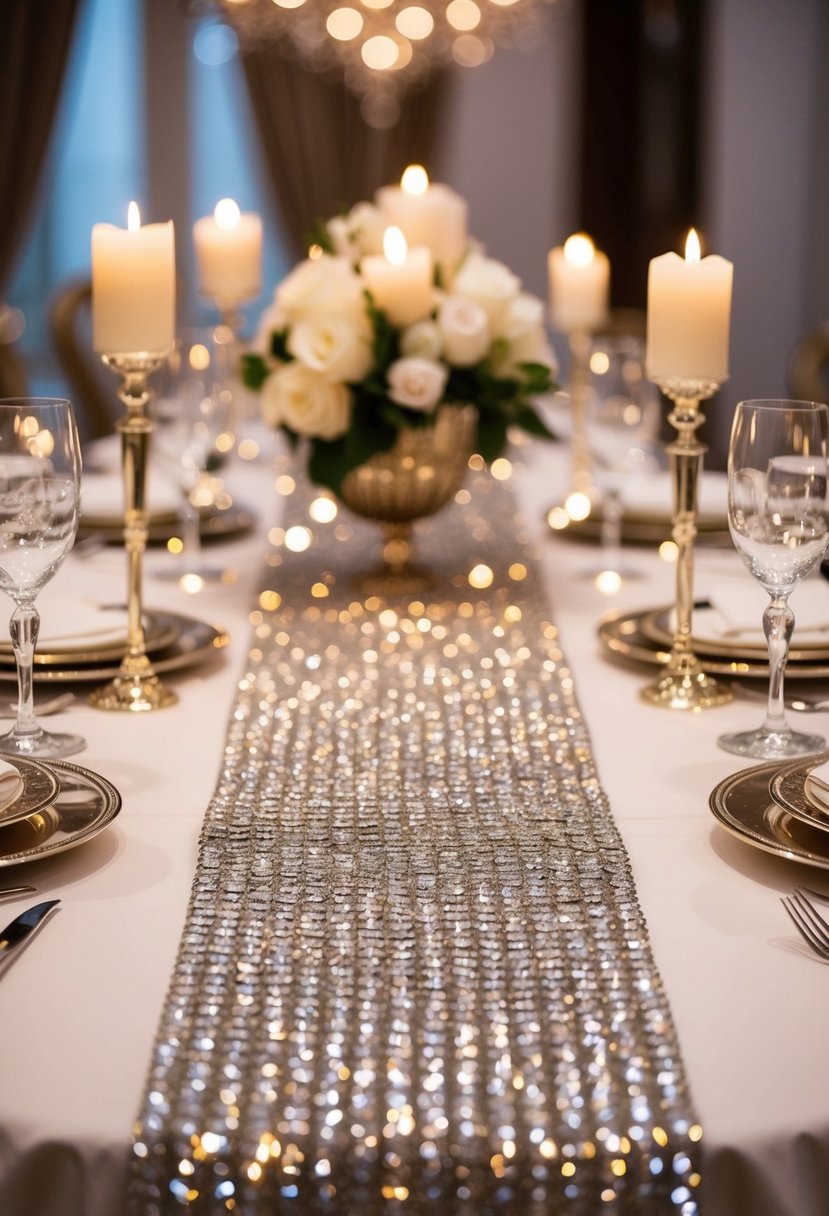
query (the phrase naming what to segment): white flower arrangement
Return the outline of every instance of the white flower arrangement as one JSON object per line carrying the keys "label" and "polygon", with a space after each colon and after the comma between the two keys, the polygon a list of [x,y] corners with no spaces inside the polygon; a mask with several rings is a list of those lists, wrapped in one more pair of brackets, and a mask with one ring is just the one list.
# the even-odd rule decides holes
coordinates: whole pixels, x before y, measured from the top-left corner
{"label": "white flower arrangement", "polygon": [[456,268],[429,260],[428,278],[408,291],[404,270],[393,294],[386,296],[385,281],[369,274],[369,263],[383,262],[378,255],[389,220],[378,206],[361,202],[347,215],[329,220],[319,231],[311,255],[296,266],[276,288],[273,304],[263,313],[255,349],[244,357],[245,382],[261,392],[262,414],[267,423],[286,432],[293,440],[310,440],[309,476],[338,493],[344,476],[376,453],[391,448],[401,428],[431,425],[438,407],[475,405],[478,416],[476,450],[489,462],[504,449],[510,425],[552,439],[533,406],[532,398],[551,389],[557,365],[545,331],[542,300],[522,291],[518,277],[474,244],[467,247]]}

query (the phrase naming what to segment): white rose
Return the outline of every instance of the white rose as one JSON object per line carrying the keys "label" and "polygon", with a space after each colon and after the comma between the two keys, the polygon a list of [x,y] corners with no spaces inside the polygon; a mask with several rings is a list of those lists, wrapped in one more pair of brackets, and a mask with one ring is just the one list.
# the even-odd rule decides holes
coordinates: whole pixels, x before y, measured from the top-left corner
{"label": "white rose", "polygon": [[390,366],[387,373],[390,399],[399,405],[425,412],[431,412],[441,399],[448,377],[448,370],[444,365],[433,360],[416,356],[400,358]]}
{"label": "white rose", "polygon": [[504,357],[500,360],[496,370],[501,374],[508,374],[516,370],[519,364],[528,362],[539,363],[549,366],[553,374],[557,369],[557,361],[547,336],[544,320],[544,306],[539,298],[522,292],[508,307],[501,334],[509,344]]}
{"label": "white rose", "polygon": [[337,255],[348,259],[353,264],[357,264],[362,256],[382,253],[383,247],[383,238],[386,222],[378,208],[366,202],[356,204],[347,215],[335,217],[327,222],[326,227]]}
{"label": "white rose", "polygon": [[452,283],[451,294],[465,296],[481,306],[486,313],[493,333],[499,329],[508,305],[520,292],[521,282],[505,265],[478,252],[473,252],[463,262]]}
{"label": "white rose", "polygon": [[352,383],[360,382],[368,373],[372,365],[371,332],[366,316],[355,318],[338,314],[322,314],[297,321],[288,334],[287,347],[292,355],[310,369],[320,374],[325,380]]}
{"label": "white rose", "polygon": [[425,319],[408,327],[401,332],[400,339],[400,350],[404,356],[418,356],[428,359],[436,360],[440,358],[442,351],[442,340],[440,331],[436,322],[430,319]]}
{"label": "white rose", "polygon": [[470,366],[481,361],[489,350],[491,336],[487,313],[481,305],[463,296],[448,296],[442,302],[438,312],[437,322],[443,342],[444,357],[452,365],[460,367]]}
{"label": "white rose", "polygon": [[346,432],[350,424],[351,392],[344,384],[328,382],[299,362],[291,362],[280,367],[263,382],[261,393],[262,414],[266,423],[274,428],[284,425],[297,434],[329,440],[337,439]]}
{"label": "white rose", "polygon": [[275,295],[276,307],[286,323],[291,324],[310,316],[335,313],[355,317],[365,314],[365,304],[362,282],[346,258],[324,255],[314,259],[307,259],[296,266],[278,286]]}

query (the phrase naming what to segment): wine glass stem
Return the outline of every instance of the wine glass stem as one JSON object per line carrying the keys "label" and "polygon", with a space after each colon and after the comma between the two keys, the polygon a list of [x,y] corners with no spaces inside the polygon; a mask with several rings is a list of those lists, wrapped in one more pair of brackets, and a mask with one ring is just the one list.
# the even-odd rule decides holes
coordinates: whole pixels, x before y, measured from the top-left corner
{"label": "wine glass stem", "polygon": [[762,729],[776,733],[788,731],[784,706],[784,674],[788,656],[789,645],[794,625],[794,615],[785,596],[776,595],[772,597],[763,614],[763,626],[768,645],[769,661],[769,692],[767,714]]}
{"label": "wine glass stem", "polygon": [[192,502],[189,493],[184,493],[181,514],[183,547],[182,554],[185,567],[189,572],[198,568],[201,551],[200,517],[198,508]]}
{"label": "wine glass stem", "polygon": [[609,569],[616,569],[620,564],[623,508],[620,491],[613,487],[605,490],[602,504],[603,510],[601,532],[601,545],[604,564]]}
{"label": "wine glass stem", "polygon": [[40,621],[39,614],[32,603],[20,603],[16,608],[10,620],[10,634],[16,661],[18,684],[18,700],[17,719],[14,733],[18,735],[36,735],[40,730],[35,717],[33,699],[33,659]]}

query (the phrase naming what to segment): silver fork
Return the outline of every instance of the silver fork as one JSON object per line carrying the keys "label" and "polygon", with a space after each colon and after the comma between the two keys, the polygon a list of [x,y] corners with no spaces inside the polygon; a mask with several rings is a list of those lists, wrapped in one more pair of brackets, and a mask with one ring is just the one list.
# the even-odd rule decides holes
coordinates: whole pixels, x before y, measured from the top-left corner
{"label": "silver fork", "polygon": [[829,903],[829,897],[818,892],[802,887],[796,887],[791,896],[781,896],[781,902],[801,936],[815,954],[825,961],[829,961],[829,923],[817,910],[810,901],[809,897]]}
{"label": "silver fork", "polygon": [[[800,712],[821,712],[829,710],[829,697],[823,696],[810,697],[797,696],[785,699],[785,708]],[[732,681],[732,687],[738,694],[751,700],[766,703],[768,699],[768,690],[755,689],[736,681]]]}
{"label": "silver fork", "polygon": [[[65,692],[43,702],[35,703],[34,707],[35,715],[40,716],[54,714],[60,712],[71,704],[75,698],[74,694],[70,692]],[[7,708],[0,706],[0,719],[12,719],[17,717],[17,702],[9,702]]]}

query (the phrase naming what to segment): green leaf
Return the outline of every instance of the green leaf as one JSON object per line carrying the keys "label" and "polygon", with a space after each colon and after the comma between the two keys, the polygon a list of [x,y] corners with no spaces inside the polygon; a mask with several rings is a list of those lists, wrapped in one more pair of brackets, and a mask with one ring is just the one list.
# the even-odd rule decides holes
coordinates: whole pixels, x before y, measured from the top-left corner
{"label": "green leaf", "polygon": [[259,390],[264,381],[270,373],[270,369],[261,354],[244,353],[241,358],[243,383],[252,390]]}
{"label": "green leaf", "polygon": [[343,478],[347,470],[345,458],[345,438],[332,441],[316,439],[311,442],[311,449],[308,465],[308,473],[312,482],[330,489],[335,495],[339,495]]}
{"label": "green leaf", "polygon": [[272,331],[270,339],[270,347],[272,356],[276,359],[282,362],[289,362],[293,360],[293,357],[288,350],[287,344],[289,332],[287,327],[280,330]]}
{"label": "green leaf", "polygon": [[382,416],[381,412],[365,404],[358,396],[353,409],[351,426],[344,439],[344,457],[347,470],[354,468],[365,462],[378,452],[388,450],[396,440],[397,428]]}
{"label": "green leaf", "polygon": [[513,420],[514,424],[520,427],[528,433],[537,437],[555,441],[558,437],[549,429],[533,408],[528,405],[523,405],[517,411]]}
{"label": "green leaf", "polygon": [[370,292],[365,290],[366,306],[367,312],[372,325],[373,335],[372,347],[374,359],[374,367],[371,374],[373,378],[380,378],[385,382],[385,374],[388,368],[397,358],[399,354],[399,344],[397,331],[391,325],[385,312],[377,308]]}
{"label": "green leaf", "polygon": [[476,448],[479,453],[488,464],[500,455],[506,446],[508,421],[505,417],[496,413],[483,414],[479,413]]}

